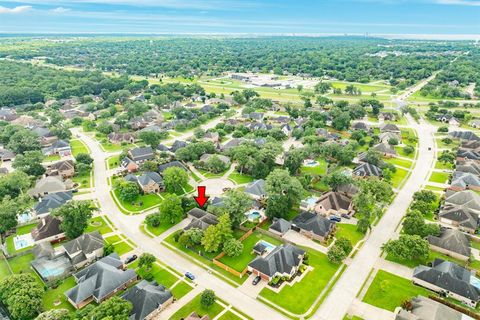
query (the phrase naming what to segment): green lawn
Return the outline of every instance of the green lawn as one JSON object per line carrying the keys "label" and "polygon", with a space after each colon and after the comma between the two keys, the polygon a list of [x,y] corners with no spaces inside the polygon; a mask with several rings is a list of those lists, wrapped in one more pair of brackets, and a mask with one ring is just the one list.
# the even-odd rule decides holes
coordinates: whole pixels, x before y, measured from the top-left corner
{"label": "green lawn", "polygon": [[395,146],[395,149],[398,155],[402,157],[404,157],[410,159],[414,159],[415,153],[416,152],[413,152],[409,154],[405,153],[403,149],[405,147],[401,146]]}
{"label": "green lawn", "polygon": [[48,156],[42,161],[47,162],[51,162],[60,160],[61,158],[58,154],[55,154]]}
{"label": "green lawn", "polygon": [[89,220],[89,224],[86,230],[84,231],[87,233],[97,230],[102,234],[106,234],[111,232],[113,231],[109,225],[108,226],[106,222],[103,217],[104,216],[98,216]]}
{"label": "green lawn", "polygon": [[419,265],[426,265],[431,262],[437,258],[439,258],[445,260],[454,262],[460,265],[465,265],[465,262],[445,255],[441,253],[430,250],[428,258],[425,260],[426,259],[404,260],[398,259],[390,255],[387,255],[385,259],[396,263],[404,265],[410,268],[414,268],[418,266]]}
{"label": "green lawn", "polygon": [[282,242],[266,235],[264,235],[258,232],[254,232],[242,242],[244,247],[241,255],[236,257],[232,257],[224,256],[219,261],[229,266],[239,272],[242,272],[247,266],[256,256],[253,252],[253,248],[258,241],[263,240],[268,242],[274,245],[281,245]]}
{"label": "green lawn", "polygon": [[[66,309],[70,311],[75,311],[74,307],[70,304],[64,294],[67,290],[75,286],[76,284],[73,275],[63,281],[57,288],[51,288],[47,289],[43,298],[43,307],[45,310],[56,309]],[[54,304],[58,301],[62,302],[57,305]]]}
{"label": "green lawn", "polygon": [[74,174],[76,175],[72,178],[73,182],[77,183],[79,185],[78,189],[85,188],[89,188],[93,187],[91,185],[92,178],[91,180],[92,168],[90,171],[82,174]]}
{"label": "green lawn", "polygon": [[450,174],[448,173],[443,172],[439,172],[433,171],[429,179],[430,182],[441,183],[447,183],[450,176]]}
{"label": "green lawn", "polygon": [[224,176],[228,169],[223,171],[224,172],[217,173],[213,173],[206,170],[200,169],[197,168],[197,169],[204,177],[209,178],[218,178]]}
{"label": "green lawn", "polygon": [[408,169],[409,168],[412,166],[412,161],[406,159],[396,158],[388,158],[383,160],[385,161],[385,162],[393,164],[393,165],[403,167]]}
{"label": "green lawn", "polygon": [[123,201],[119,198],[119,194],[118,190],[114,190],[114,192],[116,199],[126,210],[133,213],[137,213],[151,208],[157,206],[162,202],[162,198],[157,194],[145,194],[140,196],[132,203],[127,202]]}
{"label": "green lawn", "polygon": [[240,317],[230,311],[225,312],[220,318],[217,319],[221,320],[240,320],[244,319]]}
{"label": "green lawn", "polygon": [[228,177],[229,179],[233,181],[237,184],[242,184],[249,183],[255,180],[252,177],[248,175],[242,174],[236,172],[232,172]]}
{"label": "green lawn", "polygon": [[220,304],[216,303],[208,309],[203,308],[200,302],[201,298],[201,295],[197,295],[197,296],[175,313],[169,320],[182,320],[193,312],[195,312],[201,316],[208,315],[210,319],[214,319],[224,308]]}
{"label": "green lawn", "polygon": [[176,223],[172,224],[168,223],[163,223],[158,227],[152,227],[145,224],[144,228],[156,236],[158,236],[175,225],[176,225]]}
{"label": "green lawn", "polygon": [[316,166],[312,167],[308,167],[304,166],[301,168],[301,172],[304,173],[312,174],[317,175],[325,175],[327,171],[328,164],[327,163],[324,159],[318,158],[320,159],[314,159],[320,163]]}
{"label": "green lawn", "polygon": [[177,300],[181,298],[191,291],[193,288],[185,282],[181,281],[176,286],[171,289],[171,291],[173,295]]}
{"label": "green lawn", "polygon": [[435,169],[444,170],[452,170],[454,165],[451,163],[444,163],[437,160],[435,163]]}
{"label": "green lawn", "polygon": [[398,188],[408,174],[408,170],[399,168],[397,166],[396,171],[393,175],[391,181],[392,185],[394,188]]}
{"label": "green lawn", "polygon": [[133,247],[128,244],[127,242],[123,241],[124,242],[120,242],[114,245],[114,251],[120,256],[133,250]]}
{"label": "green lawn", "polygon": [[28,250],[32,248],[32,246],[26,247],[16,251],[14,243],[14,239],[16,235],[22,235],[30,233],[31,230],[36,227],[36,222],[35,224],[31,224],[22,226],[21,227],[17,227],[16,232],[16,234],[11,235],[6,238],[5,240],[8,253],[11,254],[22,252]]}
{"label": "green lawn", "polygon": [[107,168],[109,169],[113,169],[119,166],[120,162],[119,155],[117,155],[115,156],[109,157],[107,160]]}
{"label": "green lawn", "polygon": [[362,301],[377,307],[391,311],[394,311],[396,307],[401,306],[402,302],[418,295],[428,296],[431,293],[425,289],[415,285],[409,280],[395,275],[382,270],[379,270],[367,291]]}
{"label": "green lawn", "polygon": [[33,253],[32,253],[27,254],[22,256],[18,256],[8,260],[8,262],[11,268],[13,273],[33,273],[33,271],[30,266],[30,262],[35,259],[34,258]]}
{"label": "green lawn", "polygon": [[340,238],[342,237],[348,239],[352,244],[352,246],[355,246],[364,236],[364,234],[356,230],[357,226],[351,224],[337,223],[336,226],[337,226],[337,230],[335,236],[336,238]]}
{"label": "green lawn", "polygon": [[292,286],[286,286],[278,293],[275,292],[267,288],[262,289],[260,296],[289,311],[296,314],[304,314],[313,304],[320,293],[331,279],[339,267],[339,265],[331,264],[328,260],[326,255],[316,251],[307,249],[307,251],[309,258],[309,263],[314,269],[308,272],[304,277],[301,282],[297,283]]}
{"label": "green lawn", "polygon": [[115,235],[105,238],[105,241],[110,244],[113,244],[124,240],[118,235]]}
{"label": "green lawn", "polygon": [[[158,264],[154,264],[149,272],[157,282],[158,283],[163,285],[168,288],[169,288],[179,280],[179,278],[168,270]],[[147,272],[142,268],[143,269],[136,269],[137,273],[143,278],[144,276]]]}
{"label": "green lawn", "polygon": [[0,279],[4,279],[6,277],[11,274],[7,264],[7,260],[2,258],[1,260],[0,258]]}
{"label": "green lawn", "polygon": [[73,156],[77,156],[80,153],[84,153],[88,154],[90,153],[88,148],[81,140],[75,139],[77,140],[72,140],[71,139],[70,144],[72,151]]}

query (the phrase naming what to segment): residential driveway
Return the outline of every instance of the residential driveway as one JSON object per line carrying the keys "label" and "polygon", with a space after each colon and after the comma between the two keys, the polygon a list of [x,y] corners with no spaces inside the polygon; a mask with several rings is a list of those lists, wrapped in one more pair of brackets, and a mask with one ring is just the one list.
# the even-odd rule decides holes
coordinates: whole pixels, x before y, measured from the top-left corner
{"label": "residential driveway", "polygon": [[252,274],[248,277],[248,278],[239,288],[240,291],[253,298],[257,298],[257,297],[262,289],[264,288],[268,285],[267,281],[263,280],[260,281],[257,285],[253,285],[252,282],[256,275]]}
{"label": "residential driveway", "polygon": [[306,237],[295,231],[291,230],[288,230],[283,237],[283,238],[296,244],[300,246],[305,246],[311,248],[315,250],[323,253],[327,253],[328,249],[328,248]]}

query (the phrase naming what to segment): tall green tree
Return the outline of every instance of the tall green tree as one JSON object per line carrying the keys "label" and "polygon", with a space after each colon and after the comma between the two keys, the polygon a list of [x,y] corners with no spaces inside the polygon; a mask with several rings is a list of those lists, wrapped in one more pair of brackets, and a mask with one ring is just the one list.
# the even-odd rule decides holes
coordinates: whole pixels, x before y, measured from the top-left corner
{"label": "tall green tree", "polygon": [[13,319],[18,320],[23,320],[34,319],[42,310],[44,290],[43,286],[37,281],[33,275],[29,273],[23,274],[14,274],[2,279],[0,283],[0,300],[7,308]]}
{"label": "tall green tree", "polygon": [[177,193],[183,193],[183,188],[188,182],[188,175],[186,171],[180,168],[176,167],[170,167],[163,172],[163,176],[165,187],[168,192]]}
{"label": "tall green tree", "polygon": [[178,222],[183,219],[184,213],[182,205],[182,201],[180,197],[172,194],[173,195],[167,195],[160,205],[159,208],[159,212],[161,219],[164,223],[173,224]]}
{"label": "tall green tree", "polygon": [[234,189],[227,192],[225,197],[223,201],[223,205],[220,211],[227,213],[231,220],[233,226],[239,226],[243,221],[245,217],[245,213],[252,205],[252,199],[244,192],[237,189]]}
{"label": "tall green tree", "polygon": [[61,224],[61,228],[65,233],[68,238],[73,239],[78,237],[83,234],[85,230],[88,226],[88,221],[92,216],[95,209],[89,201],[79,201],[73,200],[52,211],[52,215],[59,217],[62,221]]}

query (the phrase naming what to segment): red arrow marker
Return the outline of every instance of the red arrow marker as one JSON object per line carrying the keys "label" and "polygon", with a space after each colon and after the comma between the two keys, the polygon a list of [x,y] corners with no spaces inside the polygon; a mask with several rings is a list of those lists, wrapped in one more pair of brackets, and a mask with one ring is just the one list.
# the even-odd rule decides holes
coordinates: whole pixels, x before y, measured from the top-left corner
{"label": "red arrow marker", "polygon": [[197,188],[198,196],[194,198],[197,203],[202,209],[204,205],[205,205],[209,198],[208,196],[205,196],[206,188],[205,186],[198,186]]}

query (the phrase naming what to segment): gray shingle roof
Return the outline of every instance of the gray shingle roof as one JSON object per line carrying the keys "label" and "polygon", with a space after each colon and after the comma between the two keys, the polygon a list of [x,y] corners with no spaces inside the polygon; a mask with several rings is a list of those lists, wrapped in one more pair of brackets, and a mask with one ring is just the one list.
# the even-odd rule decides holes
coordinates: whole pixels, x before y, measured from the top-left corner
{"label": "gray shingle roof", "polygon": [[182,169],[186,171],[187,171],[187,169],[180,161],[174,160],[176,161],[167,162],[169,163],[162,164],[158,166],[158,170],[161,174],[162,172],[171,167],[177,167]]}
{"label": "gray shingle roof", "polygon": [[278,246],[270,252],[267,256],[263,257],[257,257],[248,265],[252,268],[262,273],[271,277],[278,273],[283,274],[290,274],[293,268],[298,267],[301,262],[301,258],[305,253],[305,251],[295,246],[288,244]]}
{"label": "gray shingle roof", "polygon": [[282,218],[278,219],[275,219],[271,226],[268,228],[283,234],[289,230],[290,230],[291,226],[292,223]]}
{"label": "gray shingle roof", "polygon": [[461,205],[469,209],[473,210],[480,211],[480,195],[471,190],[467,190],[456,192],[451,190],[447,190],[446,194],[445,205]]}
{"label": "gray shingle roof", "polygon": [[139,176],[138,178],[138,182],[141,186],[145,186],[151,183],[154,183],[159,185],[163,185],[163,178],[156,172],[146,172]]}
{"label": "gray shingle roof", "polygon": [[292,220],[292,225],[297,227],[303,230],[311,232],[315,234],[323,237],[327,236],[330,232],[335,222],[331,221],[323,216],[308,212],[303,211]]}
{"label": "gray shingle roof", "polygon": [[256,180],[246,186],[245,191],[245,193],[251,194],[257,196],[264,196],[266,195],[265,186],[265,180],[261,179],[257,180]]}
{"label": "gray shingle roof", "polygon": [[382,169],[376,166],[369,163],[363,163],[359,165],[353,170],[353,174],[357,176],[364,177],[373,176],[378,177],[382,176]]}
{"label": "gray shingle roof", "polygon": [[129,151],[132,159],[134,161],[138,161],[149,160],[154,158],[154,153],[153,149],[149,146],[145,147],[140,147],[132,149]]}
{"label": "gray shingle roof", "polygon": [[445,305],[435,301],[422,296],[419,296],[411,299],[412,306],[412,310],[409,312],[402,309],[398,315],[396,316],[395,320],[473,320],[473,319]]}
{"label": "gray shingle roof", "polygon": [[126,283],[137,278],[135,271],[131,269],[123,270],[119,269],[123,264],[119,257],[115,252],[110,255],[105,257],[75,274],[74,276],[77,281],[77,285],[64,293],[72,301],[77,304],[93,296],[98,301],[103,299],[116,289],[121,287]]}
{"label": "gray shingle roof", "polygon": [[460,226],[472,229],[478,229],[478,214],[470,209],[464,206],[460,205],[444,205],[438,214],[440,218],[442,218],[457,222]]}
{"label": "gray shingle roof", "polygon": [[72,199],[72,191],[67,191],[65,192],[58,192],[49,194],[44,197],[38,202],[35,204],[34,209],[37,214],[45,214],[51,211],[56,208],[58,208]]}
{"label": "gray shingle roof", "polygon": [[419,266],[414,269],[413,278],[425,281],[445,290],[455,293],[460,296],[467,298],[473,301],[480,301],[480,289],[470,284],[472,273],[468,270],[454,263],[437,258],[433,262],[431,267],[423,266]]}
{"label": "gray shingle roof", "polygon": [[322,205],[322,206],[325,210],[329,210],[332,209],[336,211],[343,210],[349,210],[351,206],[352,200],[351,198],[344,194],[339,192],[330,191],[323,194],[322,195],[317,202],[317,203]]}
{"label": "gray shingle roof", "polygon": [[157,309],[163,304],[173,297],[170,291],[163,286],[158,284],[154,281],[150,282],[143,280],[137,284],[122,295],[122,298],[132,303],[133,307],[129,320],[143,320],[150,314]]}
{"label": "gray shingle roof", "polygon": [[104,240],[101,234],[96,230],[92,232],[84,234],[64,244],[63,246],[66,252],[70,255],[72,255],[80,251],[81,251],[85,254],[91,253],[101,248],[103,248],[104,244]]}
{"label": "gray shingle roof", "polygon": [[455,138],[457,138],[463,140],[480,140],[480,137],[479,137],[474,133],[471,131],[452,131],[454,132],[450,132],[449,135]]}
{"label": "gray shingle roof", "polygon": [[439,237],[430,235],[431,236],[426,237],[430,244],[459,254],[470,258],[471,249],[470,248],[470,241],[465,234],[457,230],[451,229],[442,229],[441,235]]}
{"label": "gray shingle roof", "polygon": [[454,172],[451,184],[451,186],[462,188],[464,189],[470,186],[473,186],[480,187],[480,177],[470,173],[460,172]]}

